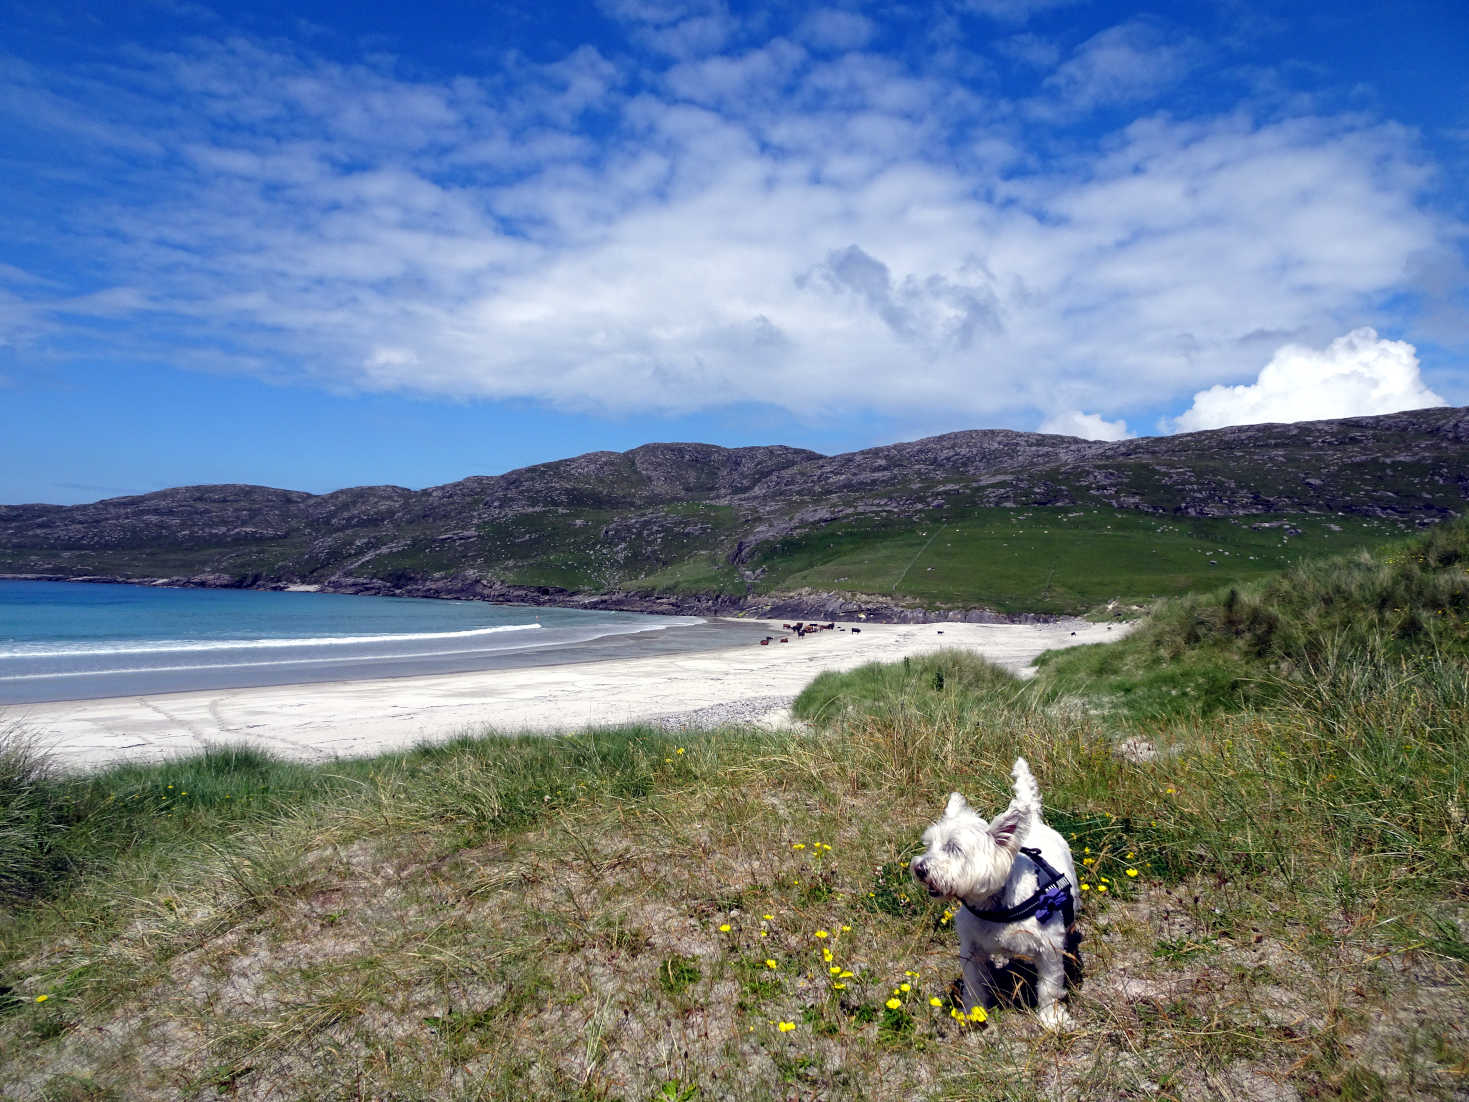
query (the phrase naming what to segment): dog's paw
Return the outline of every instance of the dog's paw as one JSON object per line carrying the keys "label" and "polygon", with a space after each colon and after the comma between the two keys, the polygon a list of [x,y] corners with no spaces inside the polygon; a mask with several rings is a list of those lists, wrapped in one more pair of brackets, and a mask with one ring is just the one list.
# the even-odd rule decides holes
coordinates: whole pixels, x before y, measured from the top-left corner
{"label": "dog's paw", "polygon": [[1050,1031],[1059,1031],[1071,1028],[1074,1024],[1074,1020],[1064,1006],[1059,1003],[1054,1003],[1041,1009],[1037,1016],[1040,1023],[1044,1028]]}

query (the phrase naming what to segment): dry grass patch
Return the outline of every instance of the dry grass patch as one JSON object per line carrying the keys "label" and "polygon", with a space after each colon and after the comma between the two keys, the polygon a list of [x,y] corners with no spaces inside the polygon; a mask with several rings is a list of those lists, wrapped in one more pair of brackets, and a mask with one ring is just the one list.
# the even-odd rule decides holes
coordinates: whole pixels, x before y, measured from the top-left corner
{"label": "dry grass patch", "polygon": [[[273,824],[252,860],[217,855],[168,897],[137,898],[118,939],[90,946],[79,929],[25,966],[47,983],[79,968],[94,976],[69,995],[6,1017],[4,1087],[14,1097],[88,1096],[207,1098],[1127,1098],[1451,1097],[1464,1086],[1464,974],[1452,959],[1395,943],[1369,911],[1346,918],[1325,893],[1273,874],[1166,877],[1118,826],[1078,833],[1078,857],[1093,885],[1083,910],[1089,978],[1072,1000],[1079,1028],[1059,1038],[1043,1033],[1025,1010],[1002,1010],[981,1029],[950,1017],[958,966],[945,909],[911,891],[902,864],[954,771],[889,767],[914,760],[901,729],[871,724],[821,739],[703,739],[654,764],[657,781],[643,797],[558,803],[528,825],[464,844],[462,824],[357,801]],[[1021,748],[1051,771],[1090,741],[1040,718],[990,747],[997,759]],[[920,737],[931,762],[973,735],[925,728]],[[1107,824],[1109,806],[1057,808],[1057,817]],[[1147,765],[1123,764],[1158,793],[1159,810],[1173,805]]]}

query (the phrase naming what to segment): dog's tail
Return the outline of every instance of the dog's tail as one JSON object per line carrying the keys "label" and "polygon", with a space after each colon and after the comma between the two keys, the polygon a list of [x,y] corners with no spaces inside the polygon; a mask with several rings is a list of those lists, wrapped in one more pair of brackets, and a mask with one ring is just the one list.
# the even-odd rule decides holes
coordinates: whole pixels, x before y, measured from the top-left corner
{"label": "dog's tail", "polygon": [[1011,807],[1027,812],[1038,819],[1042,811],[1042,801],[1038,786],[1024,757],[1017,757],[1012,770],[1015,796]]}

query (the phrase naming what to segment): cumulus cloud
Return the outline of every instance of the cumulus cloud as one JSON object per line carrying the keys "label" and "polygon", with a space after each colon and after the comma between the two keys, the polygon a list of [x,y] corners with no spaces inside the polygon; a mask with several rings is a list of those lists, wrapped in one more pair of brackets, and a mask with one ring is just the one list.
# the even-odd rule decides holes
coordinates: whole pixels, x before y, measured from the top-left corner
{"label": "cumulus cloud", "polygon": [[1361,327],[1333,341],[1323,350],[1293,344],[1281,347],[1252,384],[1235,386],[1216,385],[1195,395],[1192,406],[1172,423],[1174,431],[1191,431],[1243,424],[1312,420],[1371,415],[1445,405],[1444,399],[1427,387],[1421,377],[1416,349],[1409,343],[1382,338],[1370,327]]}
{"label": "cumulus cloud", "polygon": [[1115,441],[1133,438],[1135,434],[1129,432],[1124,420],[1107,421],[1097,414],[1083,412],[1079,410],[1072,410],[1048,417],[1038,428],[1038,432],[1072,436],[1094,441]]}
{"label": "cumulus cloud", "polygon": [[[617,55],[584,46],[547,65],[512,56],[491,73],[409,79],[385,61],[348,64],[244,37],[127,54],[85,79],[27,69],[15,80],[50,97],[38,143],[61,168],[14,174],[15,185],[72,196],[55,249],[74,248],[90,284],[0,304],[0,331],[30,341],[48,323],[72,351],[87,344],[128,355],[361,388],[459,397],[526,398],[589,411],[688,410],[755,402],[804,413],[865,411],[974,424],[1029,423],[1060,406],[1117,412],[1182,399],[1236,372],[1254,334],[1315,332],[1404,289],[1404,273],[1457,238],[1458,226],[1423,200],[1431,180],[1412,132],[1357,116],[1225,114],[1137,119],[1092,141],[1052,131],[943,72],[854,48],[830,53],[796,28],[715,56]],[[1131,23],[1072,56],[1093,59],[1054,87],[1055,96],[1130,97],[1121,61],[1153,43]],[[722,16],[722,6],[609,0],[608,10],[651,34]],[[1116,431],[1100,414],[1078,414],[1072,430]]]}

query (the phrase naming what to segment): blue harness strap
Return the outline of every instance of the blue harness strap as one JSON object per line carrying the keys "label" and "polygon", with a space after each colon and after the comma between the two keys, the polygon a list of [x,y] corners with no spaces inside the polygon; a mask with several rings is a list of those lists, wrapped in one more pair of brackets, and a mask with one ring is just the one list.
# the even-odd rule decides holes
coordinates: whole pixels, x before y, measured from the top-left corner
{"label": "blue harness strap", "polygon": [[1037,848],[1022,847],[1020,852],[1030,859],[1038,871],[1037,890],[1031,897],[1013,907],[982,910],[963,904],[971,914],[986,921],[998,923],[1010,923],[1022,921],[1033,916],[1043,923],[1059,913],[1068,928],[1074,923],[1074,903],[1071,886],[1067,876],[1046,862]]}

